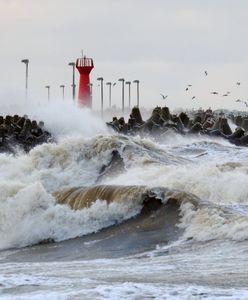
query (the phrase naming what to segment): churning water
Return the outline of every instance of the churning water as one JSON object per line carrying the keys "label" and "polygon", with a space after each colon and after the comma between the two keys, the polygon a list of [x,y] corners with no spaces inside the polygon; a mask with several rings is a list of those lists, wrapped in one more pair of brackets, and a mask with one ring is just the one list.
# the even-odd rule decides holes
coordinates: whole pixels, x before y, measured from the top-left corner
{"label": "churning water", "polygon": [[[28,154],[20,153],[15,156],[0,153],[0,298],[5,299],[212,299],[248,299],[248,184],[248,169],[247,148],[233,146],[220,139],[204,137],[188,137],[170,134],[158,140],[153,139],[119,135],[108,130],[104,123],[87,110],[79,110],[69,106],[54,114],[55,107],[41,108],[34,115],[31,108],[28,115],[44,120],[49,129],[57,138],[57,144],[46,144],[36,147]],[[147,195],[161,200],[162,206],[157,210],[143,212],[143,201]],[[99,187],[99,174],[111,163],[113,151],[119,151],[121,164],[101,178]],[[64,192],[78,191],[70,200],[66,201]],[[70,209],[74,205],[78,210]],[[85,190],[86,186],[94,188]]]}

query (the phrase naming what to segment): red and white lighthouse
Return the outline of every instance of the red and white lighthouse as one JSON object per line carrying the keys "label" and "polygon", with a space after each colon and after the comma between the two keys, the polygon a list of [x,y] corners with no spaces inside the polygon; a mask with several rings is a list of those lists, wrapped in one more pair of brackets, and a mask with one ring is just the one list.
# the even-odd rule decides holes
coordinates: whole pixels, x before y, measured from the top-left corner
{"label": "red and white lighthouse", "polygon": [[78,103],[82,108],[82,106],[91,107],[92,105],[90,79],[90,73],[93,68],[94,68],[93,59],[91,58],[86,58],[85,56],[82,58],[78,58],[76,62],[76,67],[80,74],[79,88],[78,99]]}

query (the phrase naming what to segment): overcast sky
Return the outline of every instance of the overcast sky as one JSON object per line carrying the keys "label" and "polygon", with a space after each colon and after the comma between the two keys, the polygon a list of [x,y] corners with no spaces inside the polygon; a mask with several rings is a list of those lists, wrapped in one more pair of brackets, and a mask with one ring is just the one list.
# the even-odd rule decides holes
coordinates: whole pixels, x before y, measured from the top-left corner
{"label": "overcast sky", "polygon": [[[165,104],[159,93],[167,95],[166,103],[171,107],[222,107],[240,109],[246,108],[241,104],[234,101],[239,98],[243,100],[248,100],[248,0],[242,0],[99,0],[0,0],[0,103],[18,101],[24,96],[25,66],[20,61],[25,58],[30,59],[30,101],[47,101],[45,85],[51,85],[51,100],[61,98],[61,90],[58,85],[65,84],[67,101],[71,101],[71,85],[72,70],[67,63],[80,57],[82,48],[86,55],[94,59],[95,67],[91,74],[91,80],[94,86],[93,106],[98,108],[100,100],[100,92],[96,78],[102,76],[105,82],[110,81],[114,82],[121,77],[131,81],[140,79],[141,105],[148,107]],[[120,106],[121,102],[121,88],[118,82],[113,91],[113,103]],[[135,104],[136,98],[135,89],[132,85],[132,104]],[[105,106],[107,106],[107,90],[105,87],[104,96]],[[215,90],[221,94],[217,96],[209,94]],[[193,84],[189,91],[184,91],[188,84]],[[228,91],[232,93],[227,97],[221,96]],[[204,76],[204,70],[208,70],[208,76]],[[235,85],[240,81],[241,85]]]}

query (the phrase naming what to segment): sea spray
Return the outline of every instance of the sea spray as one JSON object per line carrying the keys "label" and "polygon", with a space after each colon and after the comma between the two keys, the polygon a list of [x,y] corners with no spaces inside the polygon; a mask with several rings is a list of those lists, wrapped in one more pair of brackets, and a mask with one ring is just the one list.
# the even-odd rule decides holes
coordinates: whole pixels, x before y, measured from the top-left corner
{"label": "sea spray", "polygon": [[83,108],[79,109],[72,101],[68,101],[54,100],[49,103],[43,99],[43,101],[39,102],[31,102],[21,104],[17,101],[15,106],[12,101],[11,105],[7,104],[1,107],[1,115],[13,114],[18,114],[21,116],[26,115],[30,117],[39,121],[44,121],[47,129],[51,132],[56,139],[59,139],[65,136],[80,135],[86,137],[90,137],[95,135],[95,134],[111,132],[106,126],[103,120],[99,117],[93,114],[91,110],[87,108]]}
{"label": "sea spray", "polygon": [[[130,209],[122,205],[115,208],[103,201],[98,201],[85,211],[72,211],[68,206],[58,205],[52,196],[53,192],[72,187],[85,186],[91,186],[95,183],[103,166],[111,163],[111,154],[114,149],[120,153],[125,165],[125,172],[116,176],[106,178],[103,184],[127,185],[144,185],[150,188],[158,186],[163,188],[176,189],[187,194],[194,194],[201,199],[220,206],[220,210],[209,207],[195,209],[195,206],[182,206],[182,225],[186,233],[185,238],[191,237],[205,240],[215,238],[245,239],[246,235],[247,221],[245,217],[240,219],[240,214],[234,210],[232,213],[234,217],[227,220],[217,214],[222,214],[222,205],[245,205],[247,201],[248,190],[244,187],[247,180],[247,162],[245,149],[232,146],[228,146],[224,142],[209,138],[205,140],[201,137],[175,139],[175,143],[165,144],[166,140],[157,142],[149,138],[131,137],[108,133],[99,134],[96,129],[91,138],[85,134],[72,130],[72,136],[68,136],[66,131],[57,132],[59,138],[57,143],[42,145],[35,148],[28,154],[20,153],[16,156],[1,154],[0,158],[1,218],[1,224],[6,224],[1,228],[2,248],[23,246],[33,244],[47,239],[62,240],[97,231],[105,227],[112,225],[138,213],[140,209],[136,204]],[[207,225],[212,223],[213,233],[200,236],[204,233],[211,232],[211,225]],[[222,229],[221,223],[225,225]]]}
{"label": "sea spray", "polygon": [[79,211],[72,210],[69,206],[57,204],[55,200],[43,187],[40,183],[34,183],[24,188],[20,188],[18,192],[13,196],[8,197],[0,203],[0,249],[19,247],[36,244],[44,240],[50,240],[59,241],[80,236],[98,231],[101,229],[120,222],[137,214],[141,208],[136,202],[129,201],[123,204],[115,203],[107,204],[107,202],[98,200],[89,207]]}

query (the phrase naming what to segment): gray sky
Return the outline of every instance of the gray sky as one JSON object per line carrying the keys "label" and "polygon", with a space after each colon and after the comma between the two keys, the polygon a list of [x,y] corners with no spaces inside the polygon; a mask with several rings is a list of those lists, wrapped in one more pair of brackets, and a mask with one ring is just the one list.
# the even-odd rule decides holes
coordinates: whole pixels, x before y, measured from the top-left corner
{"label": "gray sky", "polygon": [[[105,81],[115,81],[121,77],[130,80],[139,79],[141,83],[141,105],[149,107],[165,103],[159,93],[168,94],[167,103],[170,107],[222,107],[240,109],[246,108],[241,104],[233,102],[238,98],[248,100],[248,0],[149,0],[0,0],[0,103],[19,101],[24,94],[25,66],[19,61],[24,58],[30,58],[30,101],[47,101],[44,85],[51,84],[51,100],[61,98],[60,84],[66,84],[65,94],[70,102],[71,88],[70,89],[72,70],[67,63],[81,56],[81,48],[90,57],[94,58],[95,68],[90,75],[94,86],[94,108],[100,105],[100,91],[96,81],[96,77],[103,76]],[[113,90],[113,103],[120,106],[121,100],[121,88],[119,82]],[[132,104],[135,104],[135,89],[132,85]],[[215,97],[209,93],[216,90],[222,94]],[[193,85],[189,92],[184,91],[188,83]],[[227,91],[232,91],[228,97],[221,97]],[[105,87],[105,104],[107,107],[107,91]],[[208,70],[208,76],[204,76],[204,70]],[[241,82],[240,86],[235,85],[237,81]],[[195,101],[190,98],[196,96]]]}

